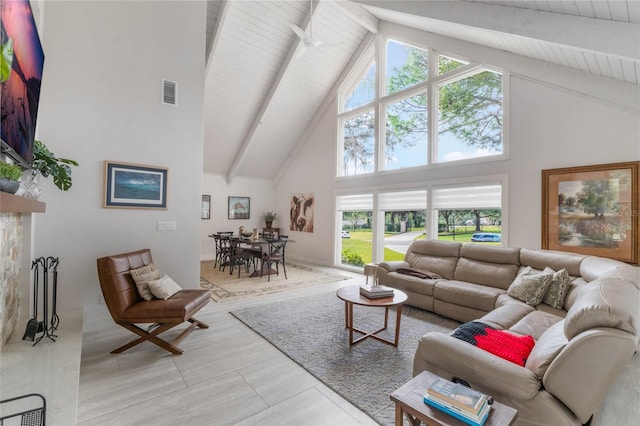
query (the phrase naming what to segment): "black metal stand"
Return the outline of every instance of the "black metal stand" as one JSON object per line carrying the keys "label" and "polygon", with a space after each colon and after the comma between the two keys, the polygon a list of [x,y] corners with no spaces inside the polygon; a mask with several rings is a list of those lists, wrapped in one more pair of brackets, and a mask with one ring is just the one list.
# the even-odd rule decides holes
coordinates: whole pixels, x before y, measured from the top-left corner
{"label": "black metal stand", "polygon": [[[44,317],[42,323],[38,323],[38,332],[42,332],[42,335],[35,339],[34,346],[46,337],[55,342],[58,336],[54,333],[57,329],[59,325],[59,318],[56,312],[57,296],[57,267],[59,263],[58,258],[55,258],[51,257],[40,257],[32,262],[32,269],[35,269],[34,274],[34,315],[37,321],[38,289],[38,280],[40,266],[43,270],[43,313]],[[53,272],[52,307],[52,315],[49,323],[48,315],[49,299],[49,289],[48,280],[50,267]]]}

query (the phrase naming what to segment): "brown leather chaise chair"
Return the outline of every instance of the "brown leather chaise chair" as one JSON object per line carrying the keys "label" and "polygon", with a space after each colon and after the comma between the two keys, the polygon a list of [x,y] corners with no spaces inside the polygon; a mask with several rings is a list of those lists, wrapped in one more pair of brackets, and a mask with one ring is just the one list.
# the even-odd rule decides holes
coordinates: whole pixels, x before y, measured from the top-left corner
{"label": "brown leather chaise chair", "polygon": [[[165,300],[155,299],[147,301],[140,296],[135,283],[131,275],[130,270],[146,266],[153,262],[150,249],[143,249],[137,251],[104,257],[97,260],[98,275],[102,291],[106,304],[113,319],[117,324],[131,331],[140,337],[110,352],[119,353],[129,349],[145,341],[149,341],[174,354],[182,354],[183,350],[175,346],[180,342],[197,327],[208,329],[208,325],[192,317],[211,300],[209,290],[184,289]],[[171,342],[161,339],[158,335],[186,321],[192,323]],[[141,328],[137,324],[152,323],[149,328]]]}

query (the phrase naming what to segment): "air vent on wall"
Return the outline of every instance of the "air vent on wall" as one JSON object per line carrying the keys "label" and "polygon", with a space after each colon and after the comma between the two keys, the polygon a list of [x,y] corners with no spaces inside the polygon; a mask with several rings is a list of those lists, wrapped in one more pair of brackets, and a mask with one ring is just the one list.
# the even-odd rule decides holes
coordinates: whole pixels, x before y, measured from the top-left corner
{"label": "air vent on wall", "polygon": [[177,82],[167,80],[163,79],[162,82],[162,104],[177,106]]}

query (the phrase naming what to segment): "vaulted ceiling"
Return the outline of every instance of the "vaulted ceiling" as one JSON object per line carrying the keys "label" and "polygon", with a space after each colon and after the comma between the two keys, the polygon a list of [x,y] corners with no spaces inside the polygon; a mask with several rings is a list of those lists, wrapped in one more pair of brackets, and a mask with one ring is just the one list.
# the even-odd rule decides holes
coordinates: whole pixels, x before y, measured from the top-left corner
{"label": "vaulted ceiling", "polygon": [[[640,0],[520,1],[459,0],[437,1],[383,1],[313,0],[311,8],[309,0],[207,0],[207,60],[205,96],[204,172],[226,175],[228,183],[238,176],[279,180],[281,172],[301,144],[314,129],[322,111],[329,106],[343,78],[360,54],[374,39],[382,20],[478,44],[635,85],[640,85]],[[291,23],[309,32],[311,23],[315,40],[342,41],[336,46],[309,48],[293,33]]]}

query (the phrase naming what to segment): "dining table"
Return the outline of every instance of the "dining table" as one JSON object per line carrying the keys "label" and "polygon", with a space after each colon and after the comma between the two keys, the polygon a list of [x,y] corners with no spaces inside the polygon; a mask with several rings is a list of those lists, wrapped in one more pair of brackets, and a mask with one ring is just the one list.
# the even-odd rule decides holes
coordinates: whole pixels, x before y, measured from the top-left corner
{"label": "dining table", "polygon": [[[236,234],[227,235],[230,240],[239,244],[240,248],[247,248],[260,249],[263,256],[268,253],[269,248],[268,247],[269,242],[286,240],[288,244],[296,242],[293,239],[277,237],[278,238],[269,239],[262,237],[254,238],[251,236],[247,237]],[[276,274],[276,270],[272,268],[267,270],[265,263],[261,261],[261,270],[255,270],[249,277],[258,277]],[[208,236],[213,238],[214,233]]]}

